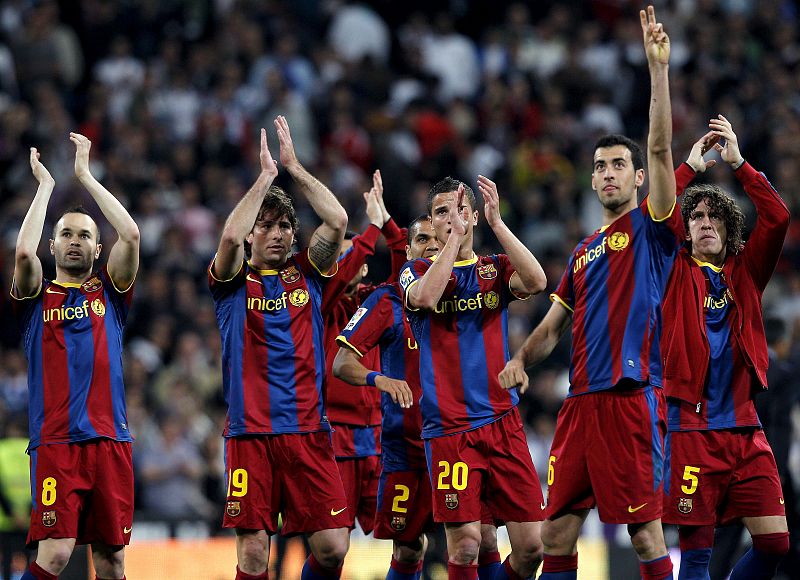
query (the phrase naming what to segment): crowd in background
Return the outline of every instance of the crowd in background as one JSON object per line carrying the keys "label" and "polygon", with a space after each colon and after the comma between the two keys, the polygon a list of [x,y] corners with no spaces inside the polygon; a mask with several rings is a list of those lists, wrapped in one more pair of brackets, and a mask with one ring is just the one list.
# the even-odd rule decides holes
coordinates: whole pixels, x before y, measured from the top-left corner
{"label": "crowd in background", "polygon": [[[383,173],[386,205],[401,226],[424,210],[427,190],[447,174],[473,185],[479,173],[498,182],[505,220],[544,265],[550,291],[557,285],[574,244],[601,224],[600,206],[590,185],[593,145],[602,133],[624,133],[645,144],[649,84],[637,13],[641,3],[630,0],[539,1],[530,2],[443,0],[354,3],[334,0],[7,0],[0,5],[0,245],[0,429],[26,431],[26,364],[8,295],[17,232],[37,188],[28,163],[28,147],[35,146],[56,181],[49,217],[80,201],[97,217],[105,243],[115,236],[73,176],[74,149],[67,132],[76,130],[92,139],[92,173],[129,208],[141,231],[141,266],[126,334],[125,365],[129,423],[136,439],[137,510],[164,518],[205,519],[217,531],[224,500],[221,430],[224,422],[219,334],[205,276],[226,216],[254,180],[258,166],[258,129],[266,126],[273,157],[279,150],[271,119],[286,115],[300,160],[344,202],[354,231],[367,227],[362,196],[376,167]],[[784,439],[775,447],[779,462],[792,464],[791,412],[797,397],[800,320],[800,5],[792,0],[671,0],[654,2],[672,40],[671,81],[675,161],[684,160],[693,142],[707,131],[707,120],[720,112],[731,120],[746,160],[766,174],[791,209],[794,218],[781,262],[764,299],[776,357],[782,361],[781,381],[766,396],[764,424]],[[532,371],[532,385],[521,402],[535,465],[545,466],[556,415],[566,392],[570,342],[566,337],[548,360]],[[545,295],[513,305],[508,324],[512,354],[550,305]],[[722,163],[703,176],[739,196],[752,224],[754,214],[729,168]],[[310,210],[297,195],[302,242],[316,224]],[[482,254],[499,249],[485,223],[476,234]],[[370,279],[380,281],[388,275],[381,250],[371,264]],[[47,278],[54,274],[48,248],[49,220],[40,250]],[[292,192],[290,179],[281,171],[277,182]]]}

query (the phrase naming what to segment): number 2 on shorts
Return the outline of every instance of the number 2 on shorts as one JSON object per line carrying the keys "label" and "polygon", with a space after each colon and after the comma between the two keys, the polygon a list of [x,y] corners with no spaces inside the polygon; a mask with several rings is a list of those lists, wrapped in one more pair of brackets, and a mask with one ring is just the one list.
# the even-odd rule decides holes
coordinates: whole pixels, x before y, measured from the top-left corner
{"label": "number 2 on shorts", "polygon": [[400,484],[396,484],[394,487],[396,492],[398,492],[394,497],[392,505],[392,511],[398,513],[407,513],[408,509],[405,507],[401,507],[400,503],[408,500],[410,495],[410,490],[408,486]]}
{"label": "number 2 on shorts", "polygon": [[[466,463],[462,462],[457,462],[452,465],[452,470],[450,463],[446,461],[439,461],[438,465],[441,470],[438,477],[438,484],[437,488],[441,490],[451,489],[451,483],[454,490],[463,490],[467,488],[468,474],[468,467]],[[447,482],[449,477],[450,483]]]}

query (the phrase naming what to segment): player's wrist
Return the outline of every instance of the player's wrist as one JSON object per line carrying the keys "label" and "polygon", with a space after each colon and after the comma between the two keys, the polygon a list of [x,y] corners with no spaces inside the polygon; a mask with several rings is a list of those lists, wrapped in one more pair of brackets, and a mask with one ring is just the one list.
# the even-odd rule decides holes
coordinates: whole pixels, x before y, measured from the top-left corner
{"label": "player's wrist", "polygon": [[376,387],[376,379],[379,377],[385,377],[382,373],[375,371],[371,371],[373,372],[368,373],[365,380],[366,384],[369,386]]}
{"label": "player's wrist", "polygon": [[745,163],[745,159],[744,158],[740,156],[740,158],[730,164],[733,170],[735,171],[742,167]]}

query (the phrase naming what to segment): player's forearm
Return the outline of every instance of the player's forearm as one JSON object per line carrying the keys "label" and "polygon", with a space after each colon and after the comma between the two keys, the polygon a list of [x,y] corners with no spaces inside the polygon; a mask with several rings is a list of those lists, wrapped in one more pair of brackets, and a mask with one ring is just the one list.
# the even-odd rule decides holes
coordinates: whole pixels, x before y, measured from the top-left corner
{"label": "player's forearm", "polygon": [[273,181],[274,177],[263,170],[254,183],[235,207],[225,222],[222,235],[222,242],[232,247],[243,247],[244,239],[253,229],[260,208],[266,194]]}
{"label": "player's forearm", "polygon": [[664,217],[674,206],[676,186],[671,149],[672,141],[672,122],[668,75],[669,68],[667,64],[653,63],[649,66],[651,83],[651,94],[649,116],[650,126],[648,134],[647,155],[648,167],[650,174],[650,206],[657,218]]}
{"label": "player's forearm", "polygon": [[519,360],[526,369],[537,365],[546,359],[552,352],[558,342],[558,338],[548,336],[548,333],[540,325],[530,334],[513,358]]}
{"label": "player's forearm", "polygon": [[17,260],[24,259],[30,259],[35,258],[41,238],[49,202],[55,183],[52,179],[40,183],[35,196],[19,230],[16,246],[16,252]]}
{"label": "player's forearm", "polygon": [[139,230],[135,222],[128,212],[115,196],[107,189],[90,173],[86,172],[79,176],[80,181],[94,199],[104,216],[116,231],[121,241],[128,242],[134,242],[138,241],[140,235]]}
{"label": "player's forearm", "polygon": [[294,180],[300,187],[314,211],[326,226],[338,233],[346,230],[348,219],[347,213],[333,193],[321,182],[312,175],[298,162],[286,168]]}
{"label": "player's forearm", "polygon": [[428,310],[432,310],[440,300],[450,278],[460,247],[460,238],[452,233],[448,240],[431,266],[417,283],[412,286],[409,292],[409,305],[414,308],[420,308]]}
{"label": "player's forearm", "polygon": [[529,250],[510,230],[503,222],[492,229],[509,259],[512,266],[517,273],[524,287],[524,293],[535,294],[544,290],[547,282],[545,273],[538,261]]}
{"label": "player's forearm", "polygon": [[335,377],[349,384],[356,386],[367,386],[366,376],[372,371],[361,364],[356,354],[345,347],[340,347],[336,355],[332,366],[332,370]]}

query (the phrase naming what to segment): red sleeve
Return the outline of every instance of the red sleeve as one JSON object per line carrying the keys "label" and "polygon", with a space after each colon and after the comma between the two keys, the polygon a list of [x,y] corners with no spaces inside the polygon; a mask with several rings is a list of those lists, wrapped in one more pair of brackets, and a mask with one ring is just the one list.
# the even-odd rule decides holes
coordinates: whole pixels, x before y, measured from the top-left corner
{"label": "red sleeve", "polygon": [[212,260],[207,270],[208,283],[213,297],[216,299],[235,290],[244,283],[245,278],[247,271],[246,263],[244,258],[237,273],[231,278],[227,280],[223,280],[216,277],[212,271],[216,257]]}
{"label": "red sleeve", "polygon": [[778,193],[763,174],[755,170],[749,163],[745,162],[735,173],[755,207],[757,214],[756,224],[743,250],[743,258],[757,285],[763,291],[770,279],[780,257],[790,221],[790,212]]}
{"label": "red sleeve", "polygon": [[378,345],[383,334],[387,330],[392,328],[394,323],[394,316],[391,302],[384,291],[372,295],[355,313],[336,339],[336,343],[341,347],[346,347],[362,357]]}
{"label": "red sleeve", "polygon": [[366,259],[374,254],[376,243],[381,232],[379,228],[371,224],[364,232],[352,238],[352,248],[337,260],[338,270],[327,282],[323,290],[322,313],[324,317],[328,314],[337,300],[339,295],[344,291],[366,261]]}
{"label": "red sleeve", "polygon": [[680,196],[689,185],[695,179],[696,173],[686,162],[682,162],[675,170],[676,188],[676,195]]}
{"label": "red sleeve", "polygon": [[550,294],[550,300],[559,303],[567,309],[570,313],[574,312],[575,305],[574,300],[574,295],[572,289],[572,279],[571,275],[572,267],[572,258],[571,258],[558,286],[553,293]]}
{"label": "red sleeve", "polygon": [[390,283],[397,281],[400,270],[407,260],[406,250],[407,240],[407,228],[399,228],[394,220],[390,219],[382,228],[382,232],[387,242],[387,245],[390,252],[391,264],[391,273],[387,281]]}

